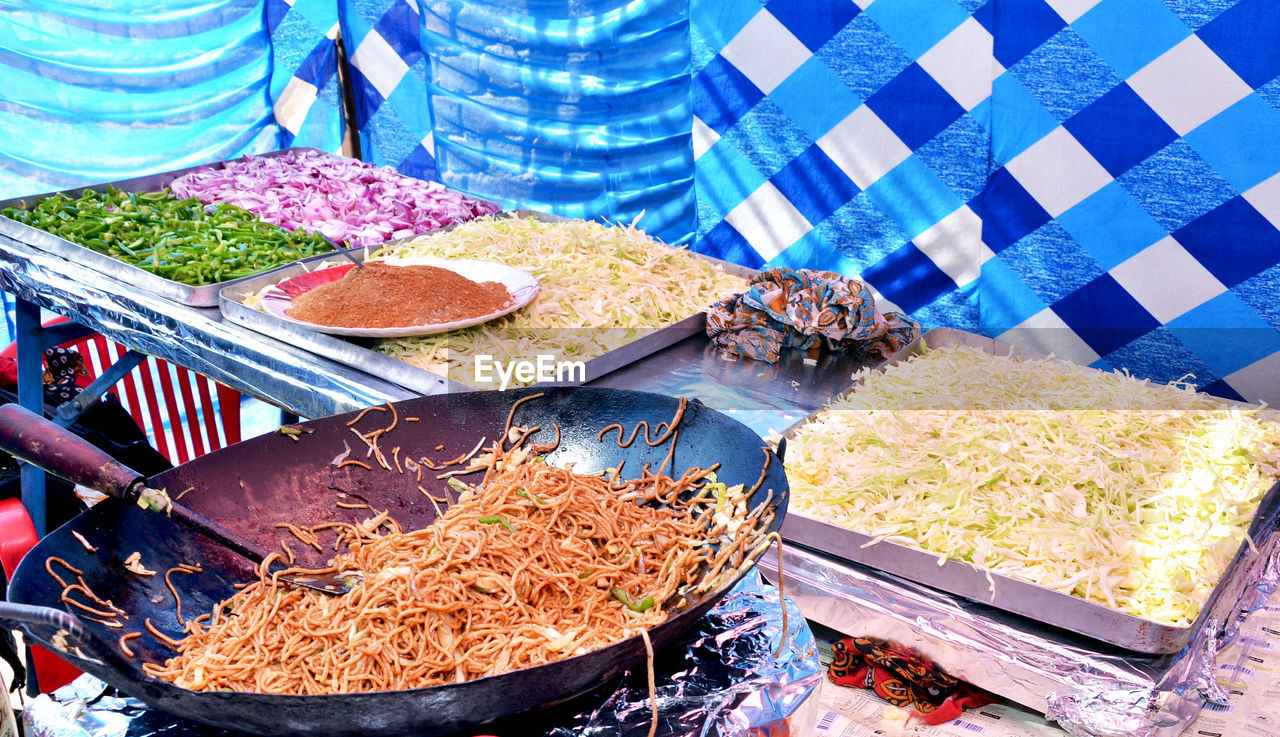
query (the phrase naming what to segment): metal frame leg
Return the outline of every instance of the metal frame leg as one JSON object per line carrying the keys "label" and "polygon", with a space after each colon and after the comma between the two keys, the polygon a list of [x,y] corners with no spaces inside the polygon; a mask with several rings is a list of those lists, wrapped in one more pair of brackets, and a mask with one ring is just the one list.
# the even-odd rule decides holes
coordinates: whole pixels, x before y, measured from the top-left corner
{"label": "metal frame leg", "polygon": [[[15,302],[15,334],[17,347],[18,399],[20,406],[39,414],[43,414],[43,354],[40,306],[18,297]],[[23,504],[32,520],[37,535],[42,537],[47,533],[46,500],[46,476],[44,471],[28,463],[22,463],[20,467],[21,497]]]}
{"label": "metal frame leg", "polygon": [[69,427],[95,402],[117,383],[147,358],[146,354],[131,349],[105,370],[74,398],[57,406],[54,421],[64,427]]}
{"label": "metal frame leg", "polygon": [[[39,414],[44,414],[43,353],[48,347],[76,340],[93,332],[84,326],[71,322],[44,327],[41,322],[41,308],[33,303],[17,297],[15,301],[15,336],[17,351],[18,401],[21,406]],[[74,423],[85,410],[121,378],[135,368],[147,356],[136,351],[130,351],[111,366],[73,399],[58,407],[54,421],[65,427]],[[38,535],[42,537],[47,531],[47,488],[45,471],[23,462],[19,468],[23,504],[31,518]]]}

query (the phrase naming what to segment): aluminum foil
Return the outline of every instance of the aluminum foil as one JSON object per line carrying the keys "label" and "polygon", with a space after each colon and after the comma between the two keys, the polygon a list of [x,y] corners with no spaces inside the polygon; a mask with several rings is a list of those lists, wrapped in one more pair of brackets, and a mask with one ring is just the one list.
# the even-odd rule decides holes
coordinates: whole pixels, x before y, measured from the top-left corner
{"label": "aluminum foil", "polygon": [[[1257,549],[1208,602],[1212,615],[1182,652],[1164,656],[1140,656],[854,564],[840,563],[792,545],[785,548],[785,589],[810,619],[848,635],[874,637],[910,648],[952,675],[1042,713],[1077,737],[1176,737],[1191,724],[1206,699],[1225,704],[1226,694],[1215,678],[1215,655],[1237,632],[1246,615],[1264,605],[1268,595],[1280,585],[1280,541],[1272,509],[1262,535],[1254,536]],[[770,552],[757,564],[768,578],[777,580],[777,563]]]}
{"label": "aluminum foil", "polygon": [[1259,511],[1253,541],[1256,551],[1245,554],[1233,567],[1231,575],[1220,584],[1206,605],[1210,615],[1182,652],[1175,655],[1166,670],[1157,674],[1152,685],[1141,690],[1111,690],[1104,685],[1051,692],[1047,698],[1047,715],[1073,734],[1102,737],[1172,737],[1181,733],[1195,718],[1205,700],[1224,705],[1228,704],[1226,692],[1216,678],[1216,657],[1219,651],[1235,637],[1248,614],[1262,607],[1280,582],[1280,537],[1277,533],[1278,505],[1272,503],[1271,508]]}
{"label": "aluminum foil", "polygon": [[[781,636],[783,612],[777,590],[755,573],[749,575],[674,645],[658,653],[655,664],[660,721],[658,735],[703,735],[719,737],[752,737],[755,730],[787,720],[820,684],[823,677],[815,640],[795,602],[787,601],[788,630]],[[96,678],[86,675],[50,695],[37,696],[22,712],[28,737],[216,737],[233,733],[175,717],[115,691]],[[551,711],[522,717],[517,721],[487,728],[498,736],[590,737],[647,735],[651,719],[647,676],[643,671]]]}

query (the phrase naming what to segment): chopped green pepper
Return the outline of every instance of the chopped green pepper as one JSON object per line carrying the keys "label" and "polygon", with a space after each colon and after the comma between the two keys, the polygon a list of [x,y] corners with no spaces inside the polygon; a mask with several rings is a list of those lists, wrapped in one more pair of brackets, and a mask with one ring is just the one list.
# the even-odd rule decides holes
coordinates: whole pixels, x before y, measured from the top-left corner
{"label": "chopped green pepper", "polygon": [[547,506],[547,503],[535,494],[522,489],[517,491],[517,495],[528,499],[535,503],[538,506]]}
{"label": "chopped green pepper", "polygon": [[83,191],[77,200],[61,194],[45,198],[29,209],[24,206],[6,208],[2,215],[179,283],[200,286],[245,276],[331,250],[333,246],[320,235],[301,230],[289,231],[265,222],[241,208],[223,203],[206,209],[197,198],[178,199],[167,190],[151,193],[126,193],[109,186],[105,192]]}
{"label": "chopped green pepper", "polygon": [[508,531],[515,532],[515,528],[510,524],[504,516],[500,515],[486,515],[478,517],[477,522],[484,524],[500,524],[508,530]]}
{"label": "chopped green pepper", "polygon": [[611,590],[612,595],[634,612],[642,613],[655,606],[655,599],[651,596],[645,597],[644,599],[634,602],[630,598],[625,590],[619,587],[613,587]]}

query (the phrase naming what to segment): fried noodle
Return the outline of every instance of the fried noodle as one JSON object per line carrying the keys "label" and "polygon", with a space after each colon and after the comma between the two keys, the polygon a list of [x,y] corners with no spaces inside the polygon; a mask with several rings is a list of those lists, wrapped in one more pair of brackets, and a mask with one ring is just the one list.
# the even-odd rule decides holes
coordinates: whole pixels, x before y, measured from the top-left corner
{"label": "fried noodle", "polygon": [[208,621],[189,620],[176,656],[162,665],[145,664],[146,672],[186,688],[284,694],[325,694],[406,689],[467,681],[598,649],[640,634],[666,620],[694,591],[725,583],[763,551],[772,512],[748,512],[747,491],[717,483],[709,470],[692,468],[676,480],[646,471],[641,478],[612,486],[607,476],[581,474],[547,465],[527,448],[505,448],[501,439],[491,447],[491,463],[483,479],[429,527],[404,533],[384,513],[360,524],[332,523],[316,527],[335,529],[342,549],[327,571],[360,571],[364,580],[344,596],[331,596],[281,583],[278,576],[300,569],[270,573],[264,561],[257,580],[214,608]]}

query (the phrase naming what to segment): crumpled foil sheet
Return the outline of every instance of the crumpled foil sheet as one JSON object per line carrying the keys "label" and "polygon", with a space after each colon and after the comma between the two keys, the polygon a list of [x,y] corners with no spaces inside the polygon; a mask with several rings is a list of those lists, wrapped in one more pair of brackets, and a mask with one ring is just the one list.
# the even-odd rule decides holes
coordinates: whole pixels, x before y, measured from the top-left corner
{"label": "crumpled foil sheet", "polygon": [[[1264,605],[1270,593],[1280,588],[1280,535],[1276,534],[1280,508],[1280,494],[1272,494],[1266,508],[1259,511],[1253,537],[1257,552],[1245,552],[1206,604],[1209,614],[1183,651],[1169,655],[1142,655],[1106,645],[858,565],[839,562],[791,544],[785,547],[785,594],[799,604],[809,619],[848,635],[874,637],[908,647],[952,675],[1042,713],[1076,737],[1176,737],[1192,723],[1206,700],[1226,704],[1226,694],[1215,678],[1215,656],[1237,633],[1246,615]],[[757,565],[770,580],[778,580],[774,553],[766,553]]]}
{"label": "crumpled foil sheet", "polygon": [[[783,613],[777,590],[752,572],[677,642],[656,654],[656,671],[660,720],[658,735],[722,737],[757,737],[757,730],[787,719],[819,685],[823,676],[814,637],[795,603],[787,601],[788,630],[778,653]],[[137,699],[120,695],[97,678],[85,675],[51,695],[39,695],[22,712],[28,737],[222,737],[237,734],[177,717],[152,708]],[[550,711],[523,716],[509,723],[485,727],[489,734],[508,737],[542,734],[548,737],[621,737],[648,735],[651,717],[647,676],[642,671]]]}

